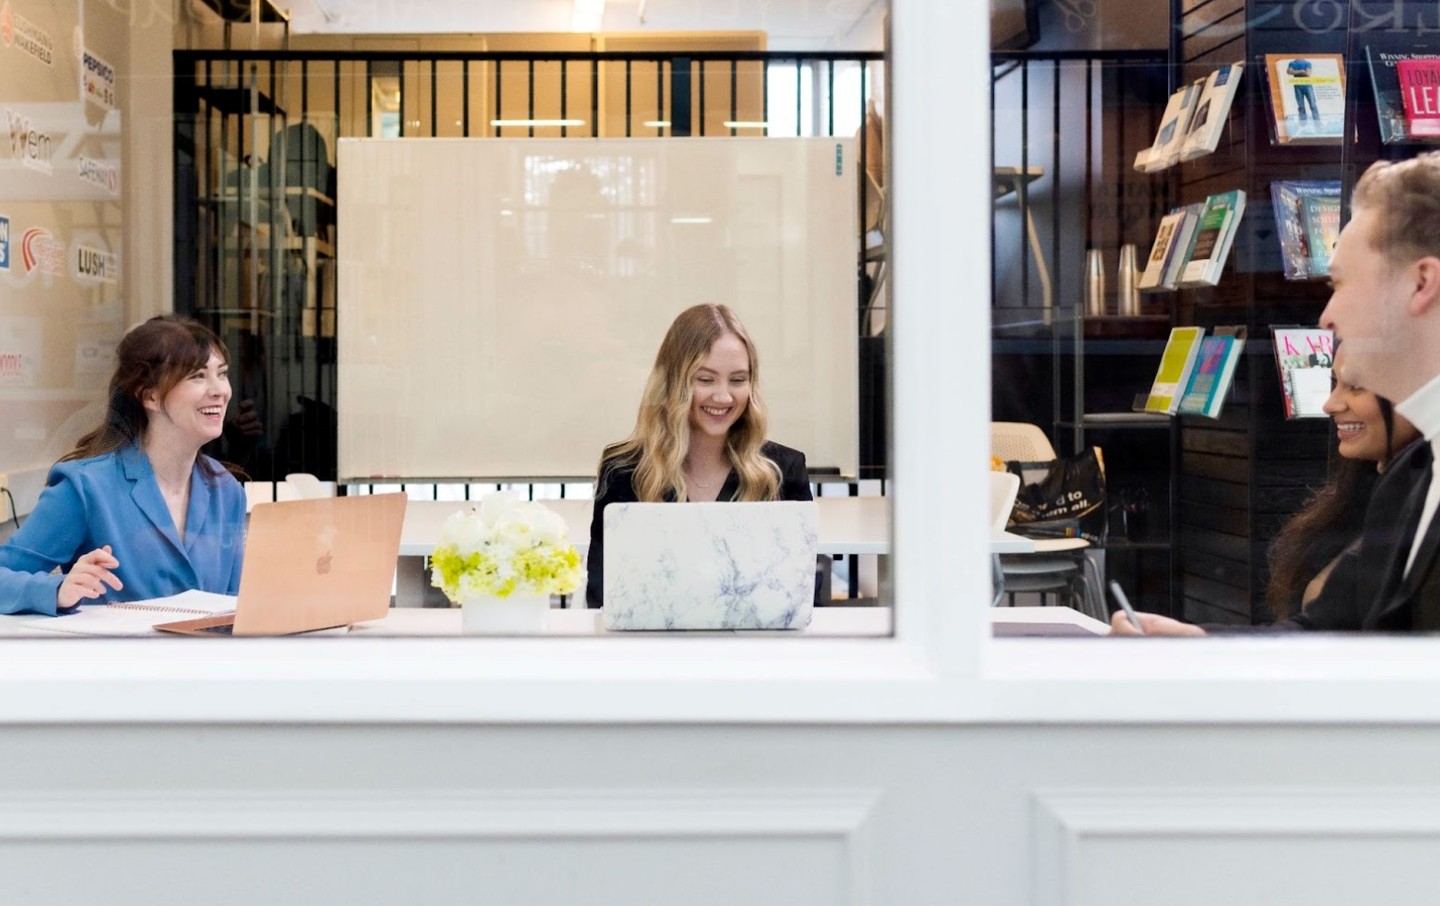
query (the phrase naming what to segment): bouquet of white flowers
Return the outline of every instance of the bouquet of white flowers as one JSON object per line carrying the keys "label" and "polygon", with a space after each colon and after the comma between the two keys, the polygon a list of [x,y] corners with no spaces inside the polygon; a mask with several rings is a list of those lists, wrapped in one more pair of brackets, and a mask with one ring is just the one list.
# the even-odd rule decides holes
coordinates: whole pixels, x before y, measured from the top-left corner
{"label": "bouquet of white flowers", "polygon": [[442,589],[452,602],[459,603],[482,596],[497,597],[567,594],[578,588],[583,578],[580,555],[573,545],[567,543],[567,527],[563,519],[541,504],[521,501],[515,492],[497,492],[486,495],[477,507],[451,515],[442,526],[439,542],[430,557],[433,585]]}

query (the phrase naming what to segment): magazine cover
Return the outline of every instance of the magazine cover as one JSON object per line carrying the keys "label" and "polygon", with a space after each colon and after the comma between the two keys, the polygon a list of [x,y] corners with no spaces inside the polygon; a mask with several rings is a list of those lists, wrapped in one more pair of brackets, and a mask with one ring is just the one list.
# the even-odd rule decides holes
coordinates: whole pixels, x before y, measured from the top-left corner
{"label": "magazine cover", "polygon": [[1331,368],[1333,361],[1333,333],[1327,329],[1295,326],[1275,326],[1271,328],[1285,411],[1286,419],[1307,418],[1328,418],[1322,407],[1331,393]]}
{"label": "magazine cover", "polygon": [[1334,225],[1338,236],[1339,207],[1341,184],[1339,180],[1279,180],[1271,183],[1271,197],[1277,235],[1281,250],[1284,276],[1288,280],[1305,280],[1328,275],[1329,252],[1335,242],[1333,237],[1320,249],[1312,249],[1310,226],[1314,225],[1322,229],[1318,236],[1324,236],[1324,224],[1306,219],[1305,199],[1321,199],[1334,202]]}

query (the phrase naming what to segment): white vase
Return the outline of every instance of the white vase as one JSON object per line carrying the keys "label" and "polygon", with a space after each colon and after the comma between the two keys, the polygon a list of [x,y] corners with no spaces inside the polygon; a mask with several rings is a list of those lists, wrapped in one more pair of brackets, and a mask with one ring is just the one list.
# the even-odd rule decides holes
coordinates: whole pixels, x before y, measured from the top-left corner
{"label": "white vase", "polygon": [[466,600],[461,604],[462,630],[467,634],[504,635],[536,635],[544,632],[550,607],[550,597],[546,595],[512,595],[508,597],[480,596]]}

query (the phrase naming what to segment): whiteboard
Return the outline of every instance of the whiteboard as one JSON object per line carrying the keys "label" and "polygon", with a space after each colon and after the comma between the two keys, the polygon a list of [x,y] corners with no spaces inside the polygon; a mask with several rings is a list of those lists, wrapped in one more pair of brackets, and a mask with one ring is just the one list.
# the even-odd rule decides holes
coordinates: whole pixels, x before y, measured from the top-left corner
{"label": "whiteboard", "polygon": [[404,139],[342,139],[338,144],[338,464],[340,480],[569,477],[592,475],[603,447],[629,435],[645,380],[665,331],[676,314],[692,304],[717,301],[735,309],[757,343],[760,390],[768,406],[770,439],[805,451],[810,465],[855,472],[858,456],[856,147],[851,139]]}

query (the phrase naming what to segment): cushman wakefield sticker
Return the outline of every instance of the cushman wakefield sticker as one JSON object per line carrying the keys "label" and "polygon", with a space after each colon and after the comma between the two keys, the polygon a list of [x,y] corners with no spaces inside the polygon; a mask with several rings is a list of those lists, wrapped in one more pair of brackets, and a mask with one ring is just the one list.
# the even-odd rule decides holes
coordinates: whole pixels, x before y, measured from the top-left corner
{"label": "cushman wakefield sticker", "polygon": [[48,67],[53,66],[54,54],[54,45],[50,34],[17,12],[13,12],[10,3],[6,0],[0,11],[0,42],[6,47],[14,47],[29,55]]}

